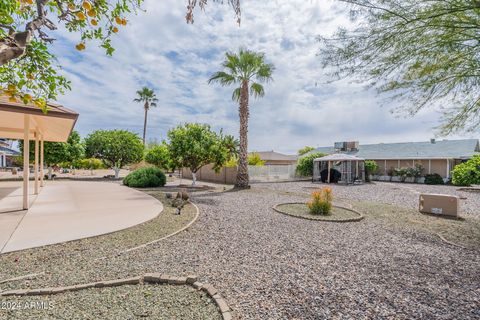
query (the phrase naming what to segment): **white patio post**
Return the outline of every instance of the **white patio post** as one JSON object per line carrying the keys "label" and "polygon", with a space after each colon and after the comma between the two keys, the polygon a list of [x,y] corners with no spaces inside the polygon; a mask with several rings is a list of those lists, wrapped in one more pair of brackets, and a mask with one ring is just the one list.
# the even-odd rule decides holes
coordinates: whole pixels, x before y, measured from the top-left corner
{"label": "white patio post", "polygon": [[44,141],[43,134],[41,135],[40,150],[40,186],[43,187],[44,187]]}
{"label": "white patio post", "polygon": [[24,117],[24,136],[23,155],[24,159],[23,164],[23,209],[28,211],[29,207],[29,150],[29,142],[30,120],[30,116],[25,114]]}
{"label": "white patio post", "polygon": [[327,177],[327,182],[330,183],[330,161],[328,161],[328,165],[327,170],[328,170]]}
{"label": "white patio post", "polygon": [[431,174],[431,159],[429,159],[429,162],[428,173]]}
{"label": "white patio post", "polygon": [[39,164],[39,136],[38,129],[35,130],[35,135],[34,164],[34,193],[37,194],[39,193],[39,172],[38,168]]}
{"label": "white patio post", "polygon": [[449,179],[450,177],[450,173],[449,166],[450,168],[450,163],[449,159],[446,159],[447,163],[446,172],[446,178]]}
{"label": "white patio post", "polygon": [[384,160],[384,175],[387,176],[387,160]]}

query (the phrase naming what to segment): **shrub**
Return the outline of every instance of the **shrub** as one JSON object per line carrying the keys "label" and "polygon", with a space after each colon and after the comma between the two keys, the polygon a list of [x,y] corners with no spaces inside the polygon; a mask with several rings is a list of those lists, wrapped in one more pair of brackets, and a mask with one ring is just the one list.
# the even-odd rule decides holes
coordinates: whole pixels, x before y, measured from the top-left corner
{"label": "shrub", "polygon": [[314,159],[322,157],[327,155],[325,153],[317,152],[316,153],[312,153],[304,156],[299,159],[298,162],[296,170],[298,175],[303,176],[313,176],[313,163]]}
{"label": "shrub", "polygon": [[257,153],[253,153],[248,155],[248,165],[253,166],[263,166],[265,165],[265,161],[261,159],[260,155]]}
{"label": "shrub", "polygon": [[74,164],[74,166],[80,169],[86,169],[93,170],[105,168],[104,164],[102,161],[102,160],[95,158],[87,158],[89,159],[84,159],[76,161]]}
{"label": "shrub", "polygon": [[480,184],[480,155],[475,155],[469,160],[456,166],[452,171],[452,182],[454,185],[467,186],[474,184]]}
{"label": "shrub", "polygon": [[160,169],[153,167],[147,167],[145,168],[141,168],[128,174],[123,180],[123,184],[130,187],[143,188],[164,186],[166,183],[166,177],[164,173]]}
{"label": "shrub", "polygon": [[332,206],[332,189],[328,187],[324,187],[321,190],[312,192],[312,199],[307,204],[309,208],[311,214],[316,215],[326,215],[330,214]]}
{"label": "shrub", "polygon": [[439,174],[435,173],[433,174],[429,174],[425,175],[425,184],[432,185],[442,185],[444,184],[444,180],[443,179]]}
{"label": "shrub", "polygon": [[376,174],[378,170],[378,164],[373,160],[369,160],[365,161],[365,177],[367,182],[370,182],[370,177],[368,176]]}

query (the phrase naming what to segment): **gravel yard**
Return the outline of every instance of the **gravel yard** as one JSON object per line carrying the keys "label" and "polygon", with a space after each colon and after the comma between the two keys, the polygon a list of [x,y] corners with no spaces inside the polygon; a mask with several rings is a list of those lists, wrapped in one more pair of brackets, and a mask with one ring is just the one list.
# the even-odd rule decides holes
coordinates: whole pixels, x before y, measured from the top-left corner
{"label": "gravel yard", "polygon": [[[91,320],[106,319],[131,319],[146,318],[162,320],[181,319],[215,320],[222,318],[216,306],[207,294],[188,286],[156,285],[127,285],[116,287],[84,290],[40,297],[24,297],[12,299],[18,309],[5,312],[6,318],[25,319],[65,319],[87,319]],[[33,308],[34,302],[43,308]]]}
{"label": "gravel yard", "polygon": [[[188,230],[146,248],[99,261],[83,259],[80,265],[74,263],[79,254],[72,255],[72,250],[90,252],[87,247],[58,246],[56,251],[39,255],[34,251],[0,256],[1,279],[9,276],[29,273],[36,269],[48,272],[33,279],[0,284],[0,289],[68,285],[103,279],[112,279],[137,275],[147,272],[157,272],[180,275],[197,274],[201,282],[213,284],[222,294],[238,319],[313,319],[336,318],[455,319],[474,319],[480,317],[480,257],[477,246],[473,245],[466,249],[450,245],[442,241],[428,225],[433,224],[454,234],[468,233],[472,245],[480,240],[478,216],[474,211],[477,194],[467,193],[467,205],[471,210],[467,221],[454,221],[421,215],[414,211],[416,195],[413,190],[417,186],[392,184],[391,188],[399,193],[390,194],[387,183],[347,188],[334,186],[333,195],[343,203],[350,204],[366,215],[360,222],[339,224],[299,219],[274,212],[271,208],[278,203],[305,201],[313,186],[309,182],[276,184],[256,184],[251,190],[220,192],[213,190],[195,192],[192,196],[200,209],[200,217]],[[38,256],[34,259],[21,260],[32,254]],[[68,263],[61,262],[65,256],[73,260]],[[17,257],[21,259],[19,263],[11,263]],[[377,202],[394,204],[382,205]]]}

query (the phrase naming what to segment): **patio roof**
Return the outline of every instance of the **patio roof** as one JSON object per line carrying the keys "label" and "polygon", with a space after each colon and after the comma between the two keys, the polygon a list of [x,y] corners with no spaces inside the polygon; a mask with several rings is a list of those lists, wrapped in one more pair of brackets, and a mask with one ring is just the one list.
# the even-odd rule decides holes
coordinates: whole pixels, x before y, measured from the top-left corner
{"label": "patio roof", "polygon": [[75,124],[79,114],[60,105],[52,103],[47,104],[48,109],[48,113],[43,113],[41,109],[32,104],[24,104],[21,102],[10,102],[6,96],[0,96],[0,137],[12,139],[24,139],[24,115],[29,115],[31,124],[29,134],[31,140],[35,140],[35,131],[42,133],[43,141],[62,142],[66,142]]}

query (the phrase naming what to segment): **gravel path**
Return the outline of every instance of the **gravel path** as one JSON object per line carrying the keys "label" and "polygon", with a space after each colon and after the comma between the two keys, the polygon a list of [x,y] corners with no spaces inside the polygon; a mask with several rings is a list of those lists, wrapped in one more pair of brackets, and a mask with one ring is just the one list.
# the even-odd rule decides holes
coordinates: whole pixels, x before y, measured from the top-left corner
{"label": "gravel path", "polygon": [[[61,266],[47,275],[26,282],[21,280],[15,284],[19,287],[68,285],[93,280],[101,274],[111,279],[151,272],[160,272],[180,275],[197,274],[202,282],[212,283],[224,296],[238,319],[379,319],[475,319],[480,317],[480,256],[478,251],[460,249],[446,244],[433,235],[405,227],[392,228],[381,220],[368,215],[360,222],[342,224],[326,223],[295,218],[276,213],[271,208],[274,204],[305,200],[304,195],[289,194],[275,189],[302,192],[310,192],[302,188],[309,183],[257,184],[252,190],[219,193],[210,191],[194,193],[193,198],[200,208],[201,215],[195,224],[188,230],[150,247],[103,261],[92,262],[91,266],[83,266],[81,270],[64,270]],[[382,195],[383,184],[374,187],[378,193],[366,194],[362,187],[344,188],[345,196],[375,198],[383,201],[412,206],[414,195]],[[340,193],[335,187],[334,194]]]}

